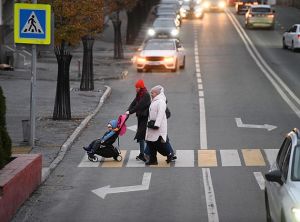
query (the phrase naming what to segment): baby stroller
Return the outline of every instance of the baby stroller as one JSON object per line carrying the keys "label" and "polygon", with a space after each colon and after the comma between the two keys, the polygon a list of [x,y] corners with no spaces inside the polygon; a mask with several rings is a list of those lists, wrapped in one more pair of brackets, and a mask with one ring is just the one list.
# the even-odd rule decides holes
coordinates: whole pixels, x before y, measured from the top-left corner
{"label": "baby stroller", "polygon": [[[126,130],[126,125],[125,123],[129,116],[124,114],[119,116],[118,120],[111,120],[109,123],[112,129],[106,132],[102,137],[102,138],[94,140],[88,147],[83,147],[83,149],[87,151],[89,161],[96,162],[98,161],[98,157],[96,155],[106,158],[112,158],[117,161],[122,161],[121,150],[120,152],[119,145],[119,136],[121,136],[125,134]],[[116,140],[117,138],[118,140],[118,145],[116,148],[113,144]]]}

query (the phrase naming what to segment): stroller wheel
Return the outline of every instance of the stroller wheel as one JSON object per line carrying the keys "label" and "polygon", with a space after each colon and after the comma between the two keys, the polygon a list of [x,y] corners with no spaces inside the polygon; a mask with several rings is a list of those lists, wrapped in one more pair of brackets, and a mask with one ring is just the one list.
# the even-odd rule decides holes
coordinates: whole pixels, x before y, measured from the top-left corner
{"label": "stroller wheel", "polygon": [[119,156],[114,157],[114,161],[115,160],[119,162],[122,161],[122,156],[118,155]]}
{"label": "stroller wheel", "polygon": [[98,157],[96,156],[93,157],[93,158],[89,156],[88,155],[88,159],[92,162],[97,162],[98,161]]}

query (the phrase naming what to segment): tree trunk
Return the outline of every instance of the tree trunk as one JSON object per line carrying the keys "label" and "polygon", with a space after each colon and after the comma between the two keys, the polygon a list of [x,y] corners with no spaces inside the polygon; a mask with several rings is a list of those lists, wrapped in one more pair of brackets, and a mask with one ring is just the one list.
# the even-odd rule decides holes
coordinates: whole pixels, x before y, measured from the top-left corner
{"label": "tree trunk", "polygon": [[119,12],[117,12],[116,15],[116,19],[114,19],[112,20],[114,29],[114,58],[117,59],[122,59],[124,58],[123,49],[121,33],[121,22],[119,18]]}
{"label": "tree trunk", "polygon": [[71,118],[70,96],[70,90],[69,75],[70,65],[72,57],[73,56],[69,54],[71,53],[65,49],[65,43],[63,42],[60,47],[55,47],[55,54],[57,59],[58,65],[58,72],[57,83],[56,94],[54,110],[53,115],[53,120],[70,120]]}
{"label": "tree trunk", "polygon": [[82,40],[84,49],[83,60],[83,65],[81,81],[80,88],[81,91],[89,91],[94,90],[94,82],[93,63],[93,50],[94,38],[90,36],[86,36],[82,38]]}

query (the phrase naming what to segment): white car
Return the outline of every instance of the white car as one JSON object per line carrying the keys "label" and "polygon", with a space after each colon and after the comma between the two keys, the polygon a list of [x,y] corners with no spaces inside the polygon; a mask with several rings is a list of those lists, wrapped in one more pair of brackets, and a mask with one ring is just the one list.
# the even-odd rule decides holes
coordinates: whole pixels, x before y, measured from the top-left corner
{"label": "white car", "polygon": [[147,38],[179,38],[179,28],[176,24],[176,22],[174,19],[166,18],[156,18],[153,23],[152,27],[150,28],[149,29],[147,33]]}
{"label": "white car", "polygon": [[265,202],[267,218],[267,222],[300,222],[300,137],[298,129],[295,129],[288,133],[279,151],[277,156],[276,161],[271,167],[270,171],[265,175],[266,180],[265,195]]}
{"label": "white car", "polygon": [[289,48],[293,51],[295,51],[300,48],[300,24],[294,24],[292,27],[285,32],[284,31],[282,42],[284,50],[285,49]]}
{"label": "white car", "polygon": [[273,30],[275,25],[275,12],[271,7],[270,5],[251,5],[245,15],[245,27],[248,28],[269,28]]}
{"label": "white car", "polygon": [[148,71],[154,68],[162,68],[170,70],[173,72],[176,72],[178,68],[185,69],[185,51],[183,47],[180,43],[178,39],[149,39],[145,44],[140,51],[138,55],[133,58],[133,62],[136,64],[137,72],[141,72],[144,70]]}

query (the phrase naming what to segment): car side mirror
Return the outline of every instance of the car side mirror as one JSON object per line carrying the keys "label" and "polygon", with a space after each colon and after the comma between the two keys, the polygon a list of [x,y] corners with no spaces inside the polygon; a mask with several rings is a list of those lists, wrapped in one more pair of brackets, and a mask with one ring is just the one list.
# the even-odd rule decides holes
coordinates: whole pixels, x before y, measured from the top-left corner
{"label": "car side mirror", "polygon": [[272,182],[276,182],[280,184],[281,185],[283,185],[282,176],[280,170],[275,170],[271,171],[265,174],[265,176],[266,180]]}

